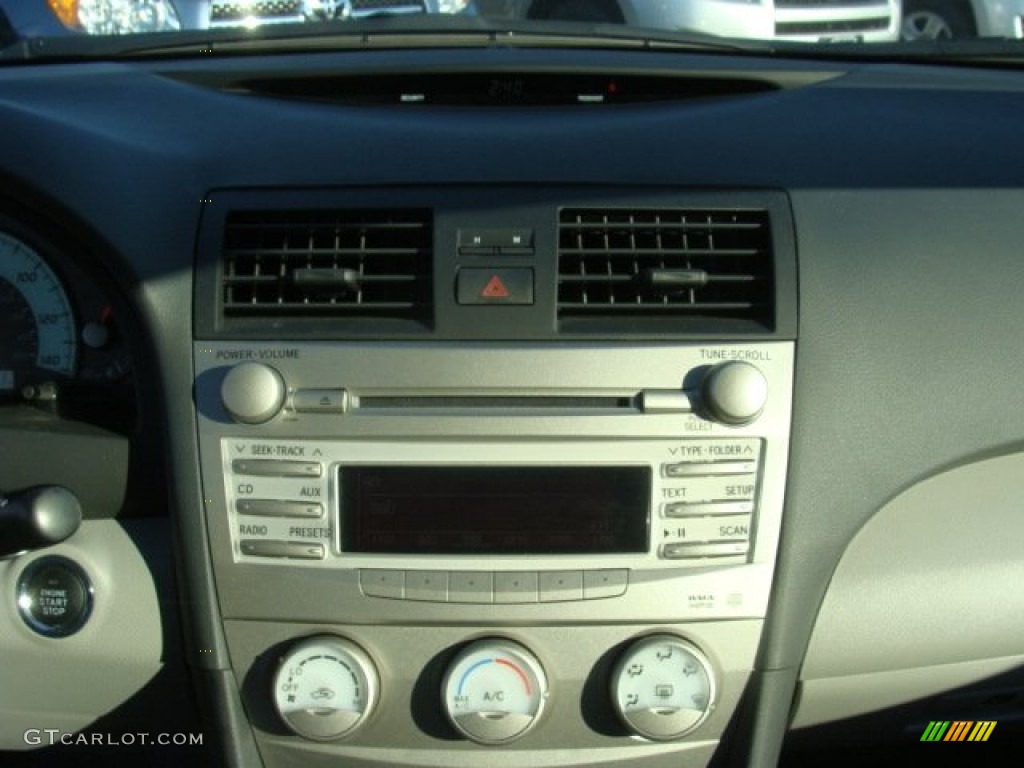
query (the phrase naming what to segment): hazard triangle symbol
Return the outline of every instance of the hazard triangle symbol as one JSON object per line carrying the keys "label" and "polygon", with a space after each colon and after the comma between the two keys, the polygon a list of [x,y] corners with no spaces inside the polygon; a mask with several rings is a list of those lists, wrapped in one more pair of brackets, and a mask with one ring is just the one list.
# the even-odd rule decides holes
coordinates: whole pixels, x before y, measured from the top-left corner
{"label": "hazard triangle symbol", "polygon": [[480,294],[481,297],[490,299],[507,298],[510,294],[508,289],[498,275],[493,275],[481,291]]}

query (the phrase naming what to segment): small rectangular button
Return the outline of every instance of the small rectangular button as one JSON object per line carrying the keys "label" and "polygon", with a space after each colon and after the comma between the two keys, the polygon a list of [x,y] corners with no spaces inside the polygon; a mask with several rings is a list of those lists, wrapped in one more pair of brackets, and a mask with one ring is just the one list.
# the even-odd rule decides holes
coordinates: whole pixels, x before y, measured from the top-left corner
{"label": "small rectangular button", "polygon": [[532,248],[534,233],[532,229],[526,228],[505,228],[494,231],[498,247],[503,249],[510,248]]}
{"label": "small rectangular button", "polygon": [[315,462],[309,462],[282,460],[237,459],[232,462],[232,469],[235,474],[268,477],[284,477],[319,478],[322,474],[322,464]]}
{"label": "small rectangular button", "polygon": [[249,539],[240,541],[240,550],[243,555],[251,556],[309,560],[319,560],[325,558],[325,549],[323,544],[265,539]]}
{"label": "small rectangular button", "polygon": [[461,268],[457,274],[457,302],[462,305],[530,305],[534,303],[534,276],[532,268],[477,268]]}
{"label": "small rectangular button", "polygon": [[665,504],[662,508],[662,515],[666,518],[682,518],[694,516],[708,516],[753,513],[753,501],[712,501],[708,502],[686,503],[687,502]]}
{"label": "small rectangular button", "polygon": [[554,571],[552,572],[540,572],[539,577],[540,602],[554,602],[583,600],[583,571]]}
{"label": "small rectangular button", "polygon": [[539,581],[537,572],[508,572],[508,573],[495,573],[495,602],[508,604],[521,603],[537,603],[539,598]]}
{"label": "small rectangular button", "polygon": [[682,543],[674,543],[663,545],[661,552],[661,558],[666,559],[707,558],[735,556],[748,554],[749,549],[749,541],[737,541],[735,542]]}
{"label": "small rectangular button", "polygon": [[612,598],[625,594],[628,583],[628,571],[624,569],[603,569],[605,570],[584,571],[583,596],[585,600]]}
{"label": "small rectangular button", "polygon": [[311,413],[346,413],[348,406],[348,392],[343,389],[300,389],[293,393],[291,399],[291,406],[296,412]]}
{"label": "small rectangular button", "polygon": [[449,602],[466,603],[494,603],[494,574],[489,572],[451,572],[449,576]]}
{"label": "small rectangular button", "polygon": [[711,463],[697,462],[687,462],[663,465],[664,476],[673,478],[686,477],[714,476],[754,474],[757,470],[757,461],[724,461]]}
{"label": "small rectangular button", "polygon": [[497,249],[493,247],[471,246],[460,246],[458,250],[459,255],[468,256],[492,256],[497,253]]}
{"label": "small rectangular button", "polygon": [[641,408],[646,413],[692,413],[693,405],[690,395],[682,390],[667,390],[642,390],[641,395]]}
{"label": "small rectangular button", "polygon": [[410,571],[405,572],[405,599],[412,600],[434,602],[448,602],[448,586],[449,574],[444,571]]}
{"label": "small rectangular button", "polygon": [[458,230],[458,243],[461,249],[467,247],[520,248],[532,248],[534,232],[528,228],[468,228]]}
{"label": "small rectangular button", "polygon": [[359,575],[361,588],[364,595],[368,596],[395,599],[402,599],[405,595],[405,572],[400,570],[366,569],[360,571]]}
{"label": "small rectangular button", "polygon": [[240,499],[235,502],[237,512],[243,515],[290,518],[315,519],[322,517],[323,513],[323,507],[320,503],[269,499]]}

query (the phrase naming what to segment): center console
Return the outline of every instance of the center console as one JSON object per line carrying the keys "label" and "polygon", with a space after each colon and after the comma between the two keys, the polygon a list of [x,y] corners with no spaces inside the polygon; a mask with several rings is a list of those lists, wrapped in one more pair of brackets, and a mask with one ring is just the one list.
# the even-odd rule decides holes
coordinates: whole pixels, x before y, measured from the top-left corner
{"label": "center console", "polygon": [[[428,765],[705,765],[716,749],[753,667],[767,607],[783,509],[794,365],[793,267],[785,202],[777,196],[684,199],[650,196],[595,208],[591,199],[554,207],[535,193],[506,189],[501,207],[475,206],[466,190],[436,194],[379,190],[364,194],[316,193],[301,201],[245,191],[215,195],[201,234],[194,366],[201,467],[211,554],[233,668],[266,765]],[[762,283],[757,297],[730,295],[734,284]],[[397,276],[379,270],[384,260],[407,271]],[[424,284],[403,295],[409,274]],[[400,207],[381,215],[378,198]]]}

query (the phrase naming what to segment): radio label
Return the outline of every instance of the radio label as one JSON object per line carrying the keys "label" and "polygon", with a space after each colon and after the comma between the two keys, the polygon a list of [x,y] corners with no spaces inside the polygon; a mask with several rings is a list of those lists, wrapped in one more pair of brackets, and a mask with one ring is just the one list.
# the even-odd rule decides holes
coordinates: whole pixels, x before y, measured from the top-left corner
{"label": "radio label", "polygon": [[719,527],[719,537],[723,539],[736,538],[745,538],[749,537],[749,529],[747,525],[724,525]]}
{"label": "radio label", "polygon": [[254,444],[250,446],[250,453],[254,456],[275,456],[293,458],[303,458],[306,456],[305,451],[306,446],[300,445],[278,445]]}
{"label": "radio label", "polygon": [[718,361],[727,360],[760,361],[771,361],[770,353],[766,350],[752,349],[701,349],[701,359]]}
{"label": "radio label", "polygon": [[239,526],[239,534],[245,536],[253,536],[266,537],[268,534],[268,527],[265,525],[249,525],[243,524]]}
{"label": "radio label", "polygon": [[690,459],[696,462],[707,462],[739,458],[757,460],[760,452],[759,441],[755,439],[743,440],[711,440],[694,440],[668,448],[668,454],[674,458]]}
{"label": "radio label", "polygon": [[743,485],[734,485],[726,486],[725,491],[725,495],[728,497],[732,497],[749,498],[753,496],[755,488],[754,484],[745,484]]}
{"label": "radio label", "polygon": [[220,349],[215,354],[215,359],[222,361],[241,361],[257,359],[263,360],[282,359],[298,359],[300,355],[300,350],[294,347],[289,349]]}

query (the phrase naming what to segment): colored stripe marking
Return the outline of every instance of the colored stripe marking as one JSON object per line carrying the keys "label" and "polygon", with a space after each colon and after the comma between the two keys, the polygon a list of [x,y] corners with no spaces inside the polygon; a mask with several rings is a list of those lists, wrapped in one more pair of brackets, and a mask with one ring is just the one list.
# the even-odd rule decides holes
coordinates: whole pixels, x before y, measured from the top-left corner
{"label": "colored stripe marking", "polygon": [[482,666],[492,663],[496,663],[501,664],[512,669],[520,678],[528,695],[532,695],[532,690],[528,679],[522,670],[516,665],[504,659],[484,659],[470,666],[464,673],[460,679],[457,690],[457,695],[462,695],[464,685],[469,676],[476,670]]}
{"label": "colored stripe marking", "polygon": [[967,734],[968,730],[973,723],[973,721],[955,721],[952,726],[944,741],[963,741]]}
{"label": "colored stripe marking", "polygon": [[937,741],[941,740],[949,726],[949,721],[931,721],[922,736],[920,741]]}
{"label": "colored stripe marking", "polygon": [[468,677],[477,669],[482,666],[492,663],[494,659],[484,659],[474,664],[466,670],[460,679],[457,691],[457,695],[461,696],[462,694],[464,684]]}
{"label": "colored stripe marking", "polygon": [[981,721],[977,723],[968,740],[971,741],[987,741],[993,730],[996,724],[996,721]]}
{"label": "colored stripe marking", "polygon": [[525,674],[519,667],[504,659],[497,659],[496,662],[509,667],[515,671],[522,681],[525,689],[528,695],[532,695],[532,693],[529,681]]}

